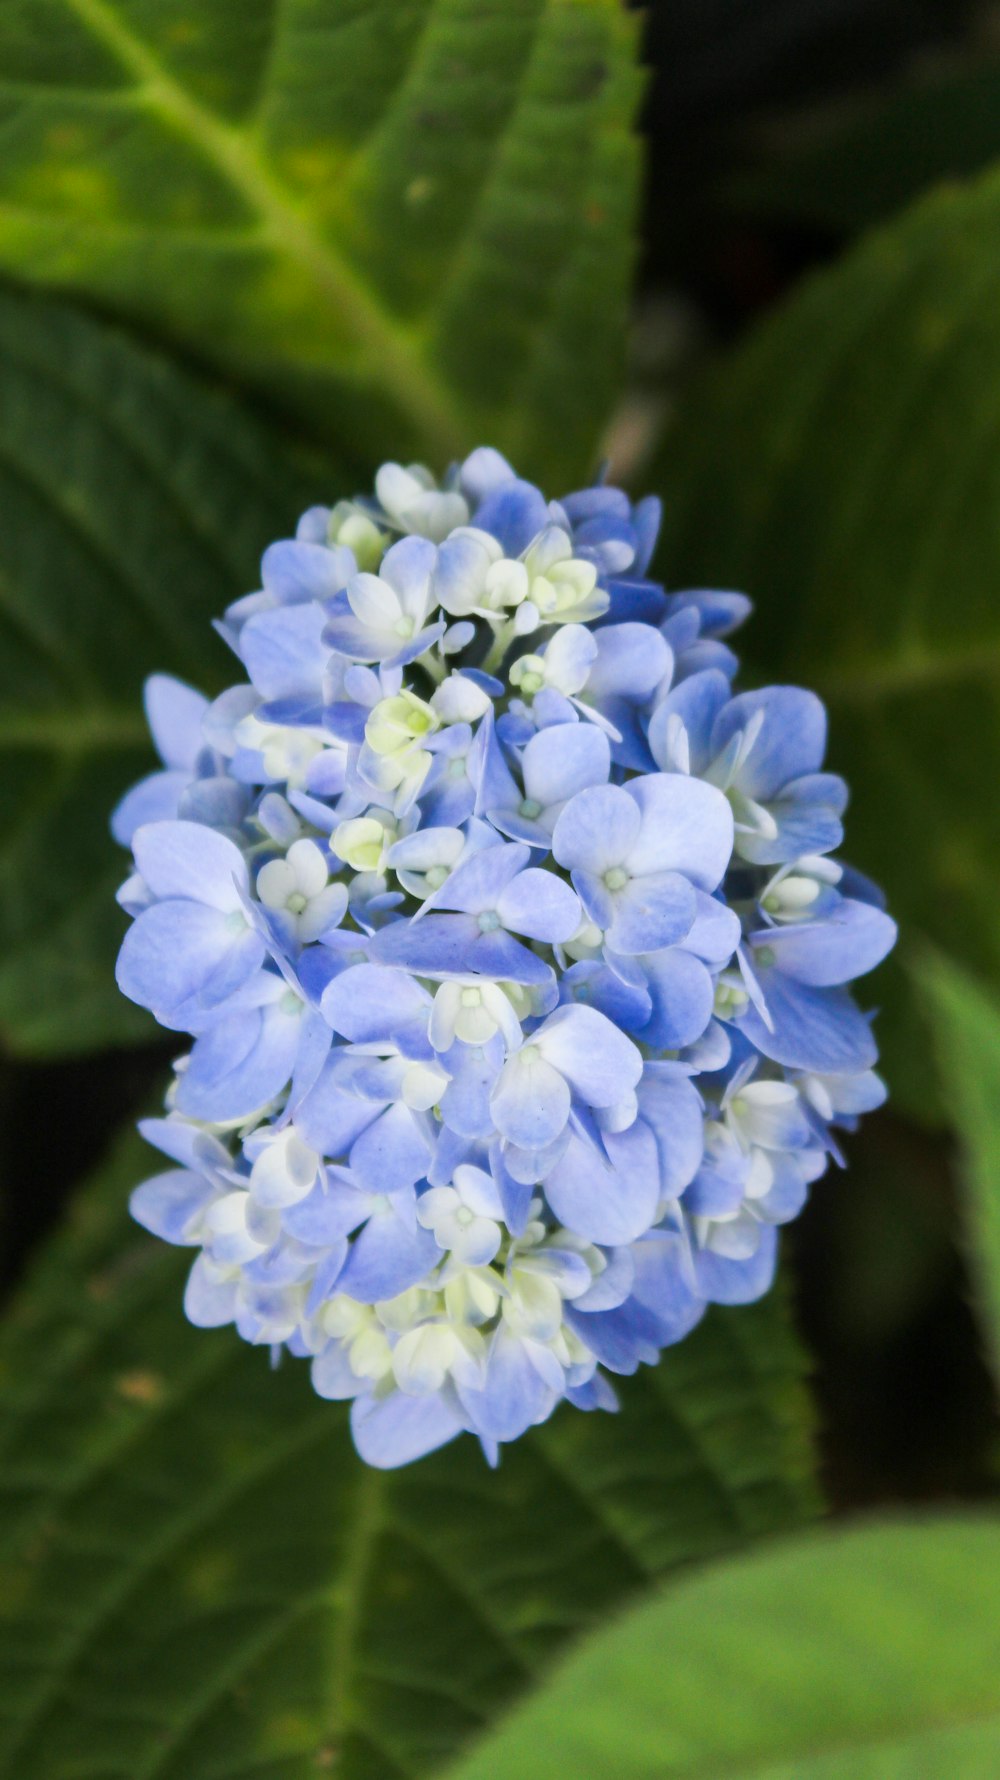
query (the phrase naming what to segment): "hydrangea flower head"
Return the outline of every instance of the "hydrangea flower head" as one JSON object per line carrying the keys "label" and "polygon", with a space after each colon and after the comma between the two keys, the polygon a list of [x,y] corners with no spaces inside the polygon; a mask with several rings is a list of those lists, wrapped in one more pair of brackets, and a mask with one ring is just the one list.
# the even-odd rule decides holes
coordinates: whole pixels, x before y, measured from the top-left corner
{"label": "hydrangea flower head", "polygon": [[383,465],[372,496],[312,509],[263,556],[261,588],[232,604],[218,628],[240,663],[239,682],[213,702],[163,675],[149,681],[146,710],[164,766],[124,797],[112,825],[135,865],[118,898],[132,919],[117,965],[121,990],[193,1043],[177,1066],[165,1116],[141,1127],[170,1164],[133,1194],[133,1215],[157,1236],[195,1251],[184,1302],[189,1319],[306,1360],[320,1396],[349,1399],[356,1447],[375,1466],[404,1464],[468,1430],[490,1458],[566,1400],[581,1410],[614,1409],[613,1374],[630,1374],[694,1328],[709,1303],[745,1304],[770,1287],[780,1226],[799,1214],[811,1185],[840,1154],[836,1134],[884,1098],[870,1027],[847,986],[886,955],[896,934],[875,887],[836,860],[847,788],[824,768],[825,712],[811,692],[784,686],[734,694],[735,657],[726,639],[749,611],[741,595],[700,590],[669,594],[647,576],[660,510],[603,483],[551,502],[493,450],[481,447],[438,484],[422,466]]}

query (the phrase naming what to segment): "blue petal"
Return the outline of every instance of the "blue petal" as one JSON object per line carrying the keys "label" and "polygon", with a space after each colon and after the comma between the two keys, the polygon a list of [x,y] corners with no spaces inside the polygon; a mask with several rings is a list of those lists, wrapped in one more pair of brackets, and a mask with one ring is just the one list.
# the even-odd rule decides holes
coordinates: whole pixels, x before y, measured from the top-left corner
{"label": "blue petal", "polygon": [[322,997],[322,1012],[336,1031],[353,1043],[390,1042],[408,1055],[430,1057],[430,1046],[426,1036],[431,1004],[429,995],[404,970],[373,964],[357,964],[340,973],[327,987]]}
{"label": "blue petal", "polygon": [[319,1396],[327,1400],[340,1401],[358,1397],[361,1392],[367,1389],[368,1381],[355,1374],[350,1364],[348,1344],[335,1341],[312,1360],[311,1379],[313,1388]]}
{"label": "blue petal", "polygon": [[610,601],[608,612],[596,620],[594,627],[598,632],[604,624],[631,621],[659,625],[665,616],[668,608],[667,598],[661,586],[648,580],[615,576],[607,585]]}
{"label": "blue petal", "polygon": [[580,791],[570,799],[556,821],[552,837],[552,854],[560,864],[572,870],[580,869],[599,877],[607,870],[620,866],[629,855],[639,835],[641,816],[634,799],[622,787],[595,784]]}
{"label": "blue petal", "polygon": [[659,633],[644,623],[626,622],[603,626],[597,633],[598,652],[587,681],[587,697],[603,709],[606,698],[618,696],[635,703],[646,703],[672,666],[671,651]]}
{"label": "blue petal", "polygon": [[877,1050],[869,1024],[844,988],[822,989],[800,984],[777,970],[761,972],[761,981],[774,1030],[770,1029],[752,1003],[737,1022],[738,1029],[763,1055],[790,1068],[823,1073],[849,1072],[871,1068],[877,1059]]}
{"label": "blue petal", "polygon": [[774,1226],[761,1225],[759,1245],[753,1256],[745,1260],[734,1260],[716,1254],[709,1250],[695,1250],[694,1258],[695,1272],[699,1290],[708,1301],[721,1304],[738,1305],[756,1301],[768,1291],[773,1281],[777,1261],[778,1241],[777,1230]]}
{"label": "blue petal", "polygon": [[601,1108],[613,1107],[623,1101],[636,1086],[642,1072],[642,1058],[635,1045],[596,1009],[571,1004],[557,1009],[531,1037],[531,1045],[539,1048],[547,1061],[555,1066],[588,1106]]}
{"label": "blue petal", "polygon": [[504,926],[533,939],[552,944],[568,941],[578,930],[582,917],[579,901],[573,890],[551,871],[530,867],[518,874],[501,893],[496,908]]}
{"label": "blue petal", "polygon": [[282,1216],[282,1224],[287,1233],[304,1243],[318,1248],[335,1244],[358,1228],[370,1214],[370,1197],[339,1180],[319,1181],[305,1198],[286,1208]]}
{"label": "blue petal", "polygon": [[539,489],[517,477],[497,485],[487,494],[475,513],[475,528],[488,532],[498,539],[506,556],[517,557],[526,549],[548,521],[547,505]]}
{"label": "blue petal", "polygon": [[196,1326],[206,1328],[222,1326],[232,1322],[236,1312],[237,1284],[234,1280],[217,1281],[209,1274],[204,1256],[198,1256],[187,1279],[184,1297],[184,1311],[189,1321]]}
{"label": "blue petal", "polygon": [[524,1344],[501,1324],[495,1335],[487,1363],[485,1383],[481,1390],[459,1387],[459,1398],[477,1433],[499,1441],[513,1440],[548,1416],[558,1400],[558,1395],[543,1379],[532,1363]]}
{"label": "blue petal", "polygon": [[773,954],[777,968],[802,983],[820,987],[840,985],[871,970],[882,961],[894,945],[897,933],[896,924],[877,907],[841,897],[831,913],[822,919],[759,930],[750,937],[750,945],[769,949]]}
{"label": "blue petal", "polygon": [[662,1346],[672,1345],[685,1337],[704,1315],[706,1294],[692,1281],[687,1244],[678,1231],[653,1231],[649,1237],[634,1246],[635,1280],[632,1302],[654,1319],[658,1343]]}
{"label": "blue petal", "polygon": [[652,1129],[657,1144],[661,1191],[667,1198],[679,1195],[693,1178],[702,1158],[703,1142],[703,1109],[700,1095],[681,1068],[673,1063],[646,1063],[639,1089],[640,1118]]}
{"label": "blue petal", "polygon": [[573,1134],[564,1155],[545,1179],[545,1194],[557,1218],[569,1229],[589,1241],[612,1246],[633,1241],[647,1230],[655,1219],[660,1192],[657,1150],[651,1130],[638,1122],[623,1134],[605,1137],[606,1161]]}
{"label": "blue petal", "polygon": [[350,1079],[346,1081],[336,1051],[313,1088],[300,1104],[296,1114],[296,1126],[307,1143],[318,1152],[331,1157],[344,1157],[357,1139],[381,1110],[378,1104],[349,1091]]}
{"label": "blue petal", "polygon": [[136,831],[142,826],[176,818],[180,799],[190,780],[189,772],[169,770],[155,773],[146,777],[128,791],[116,807],[111,818],[111,828],[114,839],[122,846],[129,846]]}
{"label": "blue petal", "polygon": [[488,1138],[493,1134],[494,1126],[490,1100],[504,1056],[504,1043],[498,1033],[486,1046],[474,1046],[458,1041],[438,1059],[452,1078],[440,1101],[441,1118],[449,1129],[467,1139]]}
{"label": "blue petal", "polygon": [[646,988],[626,983],[609,965],[597,960],[584,960],[571,965],[562,975],[560,987],[561,999],[593,1006],[619,1027],[637,1033],[643,1029],[649,1019],[652,1007],[651,997]]}
{"label": "blue petal", "polygon": [[677,774],[655,773],[631,780],[626,787],[627,795],[636,803],[642,819],[639,837],[628,858],[629,869],[635,875],[673,870],[682,873],[701,889],[710,893],[717,887],[730,861],[733,843],[733,818],[729,802],[715,786]]}
{"label": "blue petal", "polygon": [[147,679],[144,688],[144,703],[147,719],[154,743],[161,758],[168,768],[182,770],[189,774],[194,771],[199,752],[203,746],[203,721],[209,702],[204,695],[177,679],[165,674],[154,674]]}
{"label": "blue petal", "polygon": [[262,1011],[244,1012],[220,1019],[197,1040],[177,1089],[178,1110],[209,1122],[226,1122],[245,1118],[267,1105],[287,1085],[294,1067],[301,1021],[273,1007]]}
{"label": "blue petal", "polygon": [[243,628],[240,638],[240,652],[252,682],[266,700],[282,700],[311,695],[321,702],[322,683],[328,652],[322,641],[326,617],[322,606],[311,603],[280,608],[253,618]]}
{"label": "blue petal", "polygon": [[259,969],[266,951],[260,936],[246,926],[234,933],[225,914],[197,903],[171,900],[153,905],[140,913],[123,941],[116,968],[117,985],[128,998],[155,1011],[161,1023],[185,1025],[187,1018],[224,1001]]}
{"label": "blue petal", "polygon": [[535,1051],[527,1059],[518,1051],[506,1062],[493,1090],[491,1108],[496,1130],[520,1149],[535,1150],[542,1149],[559,1138],[566,1125],[571,1105],[570,1090],[562,1075]]}
{"label": "blue petal", "polygon": [[323,601],[330,598],[340,589],[355,567],[353,556],[346,550],[329,548],[322,544],[292,540],[280,540],[265,549],[261,564],[264,587],[283,605],[307,601]]}
{"label": "blue petal", "polygon": [[462,1431],[464,1425],[457,1413],[440,1395],[415,1396],[396,1391],[385,1397],[359,1396],[351,1408],[351,1431],[358,1454],[368,1464],[379,1469],[393,1469],[422,1457],[446,1444]]}
{"label": "blue petal", "polygon": [[708,670],[690,676],[678,685],[657,705],[649,724],[648,737],[649,747],[658,766],[665,770],[673,770],[667,763],[667,733],[671,718],[680,718],[688,740],[690,769],[694,774],[701,774],[710,763],[712,730],[719,713],[731,698],[731,689],[726,676],[718,670]]}
{"label": "blue petal", "polygon": [[403,1104],[390,1107],[360,1135],[350,1150],[350,1167],[361,1188],[373,1193],[393,1193],[402,1188],[411,1186],[425,1175],[431,1156],[431,1147],[412,1112]]}
{"label": "blue petal", "polygon": [[501,843],[475,852],[459,862],[440,889],[430,900],[433,907],[474,914],[497,908],[497,899],[528,863],[531,855],[526,845]]}
{"label": "blue petal", "polygon": [[555,724],[538,732],[527,745],[522,756],[522,775],[526,796],[540,804],[543,812],[572,798],[587,787],[604,785],[610,770],[610,747],[606,734],[592,723]]}
{"label": "blue petal", "polygon": [[695,892],[687,878],[674,871],[661,871],[631,879],[615,899],[613,920],[607,934],[607,943],[613,951],[628,954],[652,953],[673,945],[687,934],[692,925],[696,911]]}
{"label": "blue petal", "polygon": [[651,1313],[631,1298],[616,1309],[591,1313],[580,1311],[572,1303],[566,1306],[566,1321],[587,1347],[601,1363],[620,1375],[632,1375],[641,1363],[654,1364],[658,1358],[660,1343],[659,1323]]}
{"label": "blue petal", "polygon": [[392,1298],[422,1281],[442,1255],[432,1234],[418,1225],[412,1229],[392,1211],[372,1215],[354,1240],[337,1287],[362,1303],[374,1303]]}
{"label": "blue petal", "polygon": [[512,1236],[517,1237],[523,1235],[528,1223],[530,1209],[535,1190],[534,1185],[516,1180],[506,1166],[502,1145],[496,1141],[490,1148],[490,1166],[501,1199],[504,1220]]}
{"label": "blue petal", "polygon": [[180,898],[204,903],[223,912],[233,912],[241,907],[241,895],[248,888],[248,874],[242,854],[232,841],[200,824],[178,820],[153,823],[138,829],[134,839],[134,851],[137,868],[156,898]]}
{"label": "blue petal", "polygon": [[738,778],[741,789],[750,797],[763,803],[775,797],[790,781],[820,770],[826,746],[826,715],[821,701],[811,692],[792,686],[776,686],[739,695],[720,713],[713,730],[712,747],[719,754],[738,731],[745,729],[757,712],[764,712],[763,725]]}
{"label": "blue petal", "polygon": [[188,1227],[215,1195],[216,1189],[205,1178],[186,1169],[166,1171],[144,1182],[133,1191],[129,1204],[131,1216],[148,1231],[170,1243],[182,1244],[199,1240],[186,1234]]}
{"label": "blue petal", "polygon": [[701,961],[685,949],[676,947],[646,955],[643,963],[651,1004],[649,1023],[642,1031],[643,1042],[659,1050],[677,1050],[695,1042],[705,1030],[712,1015],[714,999],[714,985],[709,971]]}

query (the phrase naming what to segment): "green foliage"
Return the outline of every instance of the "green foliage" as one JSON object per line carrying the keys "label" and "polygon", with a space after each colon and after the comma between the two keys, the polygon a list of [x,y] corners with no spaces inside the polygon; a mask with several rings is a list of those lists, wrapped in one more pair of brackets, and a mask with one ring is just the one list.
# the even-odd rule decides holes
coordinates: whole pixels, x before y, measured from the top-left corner
{"label": "green foliage", "polygon": [[125,1225],[125,1194],[150,1161],[131,1137],[80,1200],[72,1227],[43,1258],[0,1345],[0,1770],[21,1780],[237,1780],[303,1780],[330,1769],[346,1780],[383,1780],[435,1770],[530,1682],[566,1635],[603,1623],[612,1608],[655,1575],[802,1521],[813,1508],[799,1357],[778,1293],[753,1309],[717,1311],[658,1367],[624,1383],[619,1417],[565,1412],[506,1452],[494,1476],[470,1439],[395,1475],[369,1472],[352,1452],[343,1407],[317,1400],[300,1361],[269,1373],[266,1352],[184,1325],[178,1304],[185,1259]]}
{"label": "green foliage", "polygon": [[335,442],[339,464],[299,475],[288,444],[84,316],[7,294],[0,299],[0,467],[6,516],[0,544],[0,747],[9,761],[0,796],[0,1030],[15,1049],[35,1054],[87,1049],[148,1030],[113,988],[112,961],[121,926],[111,898],[118,868],[107,835],[107,813],[149,760],[138,690],[153,668],[217,686],[224,657],[208,620],[255,580],[260,547],[289,530],[302,504],[363,486],[365,453],[440,458],[489,436],[556,478],[586,469],[615,379],[627,284],[636,151],[627,126],[637,91],[633,23],[613,0],[527,0],[485,7],[477,0],[354,0],[331,11],[324,0],[255,0],[246,6],[110,4],[108,0],[21,0],[0,10],[0,110],[6,147],[0,171],[0,270],[96,299],[254,385],[265,386]]}
{"label": "green foliage", "polygon": [[[744,586],[758,603],[745,639],[760,675],[814,685],[831,706],[831,762],[852,784],[848,855],[884,885],[905,939],[920,930],[967,963],[1000,978],[1000,908],[993,888],[1000,863],[1000,808],[993,794],[1000,743],[1000,174],[995,172],[964,190],[936,194],[809,284],[720,366],[695,396],[669,441],[659,477],[666,503],[666,537],[659,563],[670,582]],[[933,1097],[926,1038],[897,960],[871,991],[886,1007],[880,1030],[895,1098],[923,1117]]]}
{"label": "green foliage", "polygon": [[886,1780],[993,1780],[1000,1729],[1000,1632],[995,1608],[1000,1526],[970,1516],[908,1525],[887,1523],[841,1533],[810,1535],[688,1578],[640,1606],[585,1644],[533,1699],[453,1773],[453,1780],[548,1780],[555,1774],[605,1780]]}
{"label": "green foliage", "polygon": [[354,439],[370,454],[445,459],[487,437],[556,483],[589,468],[598,429],[615,392],[631,256],[631,224],[639,158],[629,129],[640,86],[633,58],[637,23],[616,0],[310,0],[44,0],[15,0],[0,11],[4,154],[0,172],[0,267],[19,276],[93,297],[263,388],[335,440]]}
{"label": "green foliage", "polygon": [[112,965],[124,924],[113,902],[124,859],[109,839],[108,816],[120,793],[154,762],[140,704],[142,681],[154,669],[172,671],[210,690],[222,684],[227,652],[209,630],[211,615],[256,581],[260,548],[292,527],[307,486],[281,437],[267,434],[235,407],[107,328],[58,305],[0,292],[0,849],[0,1029],[8,1046],[33,1055],[91,1048],[153,1029],[115,990]]}
{"label": "green foliage", "polygon": [[885,90],[840,103],[818,117],[813,113],[766,129],[756,164],[727,181],[726,193],[739,208],[754,213],[787,218],[839,234],[850,234],[887,219],[936,183],[978,173],[1000,154],[1000,64],[977,61],[920,72]]}
{"label": "green foliage", "polygon": [[965,1198],[966,1250],[983,1328],[996,1377],[1000,1382],[1000,1002],[944,956],[932,952],[921,959],[917,978],[931,1008],[937,1059],[948,1103],[963,1154]]}

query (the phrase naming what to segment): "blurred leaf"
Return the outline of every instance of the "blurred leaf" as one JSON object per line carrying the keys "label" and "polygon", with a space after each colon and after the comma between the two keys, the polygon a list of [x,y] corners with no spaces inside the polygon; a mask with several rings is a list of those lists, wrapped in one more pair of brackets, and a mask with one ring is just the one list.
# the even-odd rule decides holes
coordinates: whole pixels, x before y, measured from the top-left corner
{"label": "blurred leaf", "polygon": [[[949,1289],[954,1261],[954,1237],[946,1141],[897,1118],[889,1108],[863,1120],[859,1133],[844,1140],[848,1172],[832,1181],[812,1210],[809,1240],[817,1249],[818,1291],[827,1298],[832,1335],[851,1354],[855,1371],[859,1352],[887,1356],[892,1344],[919,1321],[943,1290]],[[884,1381],[866,1378],[859,1394],[872,1387],[876,1398]],[[885,1422],[884,1404],[877,1410]]]}
{"label": "blurred leaf", "polygon": [[4,155],[0,171],[0,266],[28,279],[90,295],[176,339],[371,455],[426,455],[438,463],[488,437],[555,481],[586,469],[616,384],[629,274],[638,151],[629,129],[641,82],[634,64],[636,21],[617,0],[343,0],[201,0],[152,5],[123,0],[24,0],[0,11]]}
{"label": "blurred leaf", "polygon": [[921,958],[917,978],[931,1006],[936,1055],[949,1109],[962,1150],[967,1257],[995,1378],[1000,1382],[1000,1002],[944,956],[935,952]]}
{"label": "blurred leaf", "polygon": [[212,690],[223,683],[227,652],[210,631],[210,617],[256,581],[258,555],[267,538],[290,531],[307,493],[288,448],[219,396],[90,319],[46,301],[0,292],[0,893],[0,1030],[9,1047],[33,1055],[67,1053],[153,1031],[115,989],[112,960],[125,925],[113,901],[124,863],[108,832],[109,812],[126,786],[154,764],[141,704],[141,682],[152,669],[168,670]]}
{"label": "blurred leaf", "polygon": [[665,128],[674,114],[678,131],[725,129],[735,115],[766,103],[794,103],[885,75],[906,57],[963,33],[975,0],[759,0],[750,8],[744,0],[672,0],[672,5],[650,8],[649,53],[656,67],[655,84],[666,102]]}
{"label": "blurred leaf", "polygon": [[726,186],[727,196],[744,210],[787,218],[842,234],[854,233],[891,216],[935,183],[977,173],[1000,154],[1000,65],[976,62],[913,75],[884,92],[840,104],[835,111],[767,127],[760,145],[760,165],[738,173]]}
{"label": "blurred leaf", "polygon": [[813,1534],[707,1570],[646,1601],[586,1643],[539,1693],[452,1773],[453,1780],[549,1780],[555,1773],[600,1780],[821,1780],[994,1780],[1000,1724],[1000,1628],[996,1612],[996,1578],[1000,1557],[1000,1527],[983,1518],[957,1517],[919,1524],[873,1524],[857,1530]]}
{"label": "blurred leaf", "polygon": [[179,1301],[186,1257],[123,1227],[126,1190],[149,1165],[131,1137],[80,1200],[73,1226],[44,1257],[0,1345],[0,1767],[17,1780],[157,1780],[310,1780],[329,1769],[345,1780],[381,1780],[433,1770],[528,1684],[566,1635],[603,1622],[612,1606],[657,1574],[801,1522],[814,1507],[799,1354],[778,1293],[754,1308],[717,1311],[655,1370],[624,1382],[619,1417],[569,1411],[507,1450],[493,1474],[470,1438],[398,1474],[368,1471],[352,1453],[343,1407],[316,1399],[301,1361],[269,1372],[266,1352],[245,1347],[230,1331],[198,1332],[184,1324]]}
{"label": "blurred leaf", "polygon": [[814,685],[831,706],[831,763],[853,787],[846,854],[883,884],[904,931],[900,954],[865,997],[886,1002],[880,1031],[893,1092],[920,1118],[933,1111],[934,1087],[925,1032],[900,968],[908,937],[920,929],[968,964],[1000,977],[1000,804],[992,793],[1000,769],[1000,173],[963,189],[938,193],[808,284],[698,389],[668,442],[659,477],[666,500],[666,537],[659,564],[671,581],[745,586],[758,605],[744,638],[758,675]]}
{"label": "blurred leaf", "polygon": [[727,182],[746,169],[751,158],[748,135],[773,108],[805,107],[810,111],[893,76],[911,59],[963,40],[979,0],[752,0],[672,0],[647,7],[646,57],[652,71],[644,115],[652,171],[644,224],[643,272],[658,284],[695,293],[730,330],[734,320],[773,295],[779,268],[758,237],[733,228],[732,205],[725,200]]}

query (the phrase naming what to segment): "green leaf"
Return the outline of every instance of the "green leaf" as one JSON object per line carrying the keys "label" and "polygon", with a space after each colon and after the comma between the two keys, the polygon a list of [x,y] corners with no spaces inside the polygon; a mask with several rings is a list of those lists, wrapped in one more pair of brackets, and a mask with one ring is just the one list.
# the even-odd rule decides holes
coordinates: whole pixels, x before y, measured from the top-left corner
{"label": "green leaf", "polygon": [[965,1248],[995,1378],[1000,1382],[1000,1002],[945,956],[932,951],[920,959],[916,977],[930,1005],[934,1047],[949,1110],[963,1154]]}
{"label": "green leaf", "polygon": [[140,703],[143,678],[154,669],[171,671],[212,691],[225,682],[228,653],[210,630],[210,619],[232,598],[257,583],[259,551],[269,538],[290,532],[308,489],[280,435],[270,436],[235,407],[170,366],[68,308],[0,291],[0,812],[0,1030],[7,1045],[26,1054],[64,1053],[152,1032],[151,1024],[118,994],[113,981],[114,955],[125,925],[113,901],[125,860],[108,835],[109,814],[124,788],[155,764]]}
{"label": "green leaf", "polygon": [[657,1369],[624,1382],[619,1417],[560,1411],[549,1425],[508,1449],[492,1474],[471,1438],[395,1475],[366,1471],[351,1449],[343,1406],[317,1400],[300,1361],[270,1372],[266,1352],[245,1347],[230,1331],[196,1332],[183,1322],[179,1298],[187,1258],[123,1227],[126,1189],[150,1166],[131,1137],[80,1201],[74,1225],[43,1258],[0,1347],[0,1772],[32,1780],[310,1780],[329,1769],[343,1780],[388,1780],[435,1770],[525,1687],[568,1634],[602,1623],[613,1606],[656,1575],[802,1521],[813,1508],[799,1355],[778,1293],[754,1309],[717,1311]]}
{"label": "green leaf", "polygon": [[[757,149],[757,163],[726,182],[726,194],[743,210],[788,218],[844,235],[886,220],[935,183],[978,173],[1000,154],[1000,66],[977,59],[966,65],[921,68],[887,89],[845,101],[817,116],[814,108],[801,117],[764,127]],[[743,149],[753,154],[752,140]]]}
{"label": "green leaf", "polygon": [[23,0],[0,11],[0,102],[5,150],[0,172],[0,268],[96,298],[258,385],[335,437],[384,456],[424,455],[437,463],[488,438],[555,480],[586,468],[615,389],[630,267],[638,150],[629,130],[641,83],[634,63],[637,23],[617,0],[318,0],[64,0]]}
{"label": "green leaf", "polygon": [[800,1538],[687,1578],[639,1606],[588,1642],[503,1728],[450,1774],[450,1780],[550,1780],[554,1774],[594,1780],[917,1780],[994,1780],[1000,1727],[1000,1626],[996,1612],[996,1579],[1000,1556],[1000,1525],[970,1515],[907,1525],[887,1523]]}
{"label": "green leaf", "polygon": [[[907,942],[919,930],[966,963],[1000,979],[1000,806],[992,790],[1000,774],[1000,177],[996,171],[968,188],[936,194],[809,284],[766,323],[696,392],[667,446],[660,477],[666,500],[666,540],[660,563],[671,581],[743,586],[758,604],[744,637],[756,674],[813,685],[829,701],[832,764],[853,786],[845,852],[884,885]],[[897,960],[869,992],[886,1007],[880,1027],[890,1083],[917,1116],[926,1115],[934,1097],[926,1036]]]}

